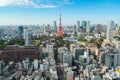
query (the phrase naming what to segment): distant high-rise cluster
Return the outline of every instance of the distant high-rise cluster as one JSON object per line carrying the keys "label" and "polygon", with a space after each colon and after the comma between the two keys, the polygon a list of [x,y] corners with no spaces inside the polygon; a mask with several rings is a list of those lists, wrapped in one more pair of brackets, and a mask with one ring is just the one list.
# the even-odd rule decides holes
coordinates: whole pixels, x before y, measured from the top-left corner
{"label": "distant high-rise cluster", "polygon": [[78,21],[77,20],[76,28],[76,32],[79,33],[81,32],[89,34],[90,32],[91,26],[90,21],[80,21],[82,22]]}

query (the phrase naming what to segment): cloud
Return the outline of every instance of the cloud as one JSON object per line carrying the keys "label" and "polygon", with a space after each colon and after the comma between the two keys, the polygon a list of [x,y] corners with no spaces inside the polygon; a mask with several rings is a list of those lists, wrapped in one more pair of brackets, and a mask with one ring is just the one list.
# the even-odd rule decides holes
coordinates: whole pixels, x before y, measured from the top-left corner
{"label": "cloud", "polygon": [[5,6],[18,5],[33,5],[34,3],[29,0],[0,0],[0,6]]}
{"label": "cloud", "polygon": [[70,0],[0,0],[0,7],[9,6],[19,6],[28,7],[41,8],[53,8],[58,7],[62,5],[68,5],[74,3]]}
{"label": "cloud", "polygon": [[113,5],[114,1],[117,1],[115,0],[102,0],[102,3],[101,4],[107,7],[109,7]]}

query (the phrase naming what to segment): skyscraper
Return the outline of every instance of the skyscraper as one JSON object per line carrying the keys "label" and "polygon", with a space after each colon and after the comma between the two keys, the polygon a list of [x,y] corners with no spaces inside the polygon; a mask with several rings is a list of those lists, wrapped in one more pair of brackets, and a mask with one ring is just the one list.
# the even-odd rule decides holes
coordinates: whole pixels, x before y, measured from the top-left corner
{"label": "skyscraper", "polygon": [[76,31],[79,32],[80,32],[81,28],[80,30],[80,21],[77,21],[76,27]]}
{"label": "skyscraper", "polygon": [[79,29],[80,25],[80,21],[77,21],[77,26]]}
{"label": "skyscraper", "polygon": [[58,29],[57,34],[58,36],[62,36],[63,34],[61,22],[61,15],[60,13],[60,17],[59,22],[60,20]]}
{"label": "skyscraper", "polygon": [[86,26],[86,33],[88,33],[89,35],[90,31],[90,21],[87,21]]}
{"label": "skyscraper", "polygon": [[103,26],[101,24],[97,24],[95,28],[95,29],[97,33],[102,32],[103,28],[102,30]]}
{"label": "skyscraper", "polygon": [[4,29],[0,28],[0,37],[4,36],[3,35],[3,30]]}
{"label": "skyscraper", "polygon": [[24,35],[25,43],[26,46],[31,45],[31,37],[32,35],[30,30],[25,29],[24,31]]}
{"label": "skyscraper", "polygon": [[110,21],[107,27],[107,31],[106,38],[108,40],[113,40],[114,38],[114,25],[115,27],[114,21]]}
{"label": "skyscraper", "polygon": [[23,32],[23,26],[18,26],[18,30],[21,32]]}
{"label": "skyscraper", "polygon": [[112,29],[116,28],[115,27],[114,21],[110,21],[109,25],[110,23],[110,28]]}
{"label": "skyscraper", "polygon": [[110,52],[106,54],[105,57],[105,66],[109,67],[107,68],[117,67],[115,66],[120,66],[120,62],[119,59],[120,61],[120,56],[119,52],[111,52],[113,53]]}
{"label": "skyscraper", "polygon": [[77,29],[75,24],[74,27],[74,36],[77,36]]}
{"label": "skyscraper", "polygon": [[23,26],[18,26],[18,37],[21,38],[23,37]]}
{"label": "skyscraper", "polygon": [[58,22],[54,21],[54,30],[57,31],[57,23]]}
{"label": "skyscraper", "polygon": [[84,29],[86,26],[86,21],[81,21],[81,25]]}

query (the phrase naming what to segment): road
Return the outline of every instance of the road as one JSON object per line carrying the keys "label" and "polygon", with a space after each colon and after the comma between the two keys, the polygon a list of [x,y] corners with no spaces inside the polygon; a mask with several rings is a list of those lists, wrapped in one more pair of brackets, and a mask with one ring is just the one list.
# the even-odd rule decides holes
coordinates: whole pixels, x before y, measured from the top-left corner
{"label": "road", "polygon": [[61,66],[59,65],[61,64],[57,65],[56,69],[57,69],[58,80],[64,80],[64,74]]}

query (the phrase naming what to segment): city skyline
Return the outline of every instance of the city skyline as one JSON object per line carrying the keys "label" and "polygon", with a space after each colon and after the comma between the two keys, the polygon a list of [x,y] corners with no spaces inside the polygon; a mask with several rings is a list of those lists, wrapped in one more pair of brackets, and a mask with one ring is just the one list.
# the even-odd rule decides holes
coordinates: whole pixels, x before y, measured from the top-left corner
{"label": "city skyline", "polygon": [[6,25],[13,24],[11,25],[32,24],[53,24],[53,21],[57,21],[57,26],[59,22],[59,14],[62,13],[62,24],[65,25],[72,25],[77,24],[77,21],[82,21],[86,20],[86,21],[90,20],[92,24],[108,24],[108,21],[113,20],[116,22],[114,23],[120,24],[120,13],[119,9],[120,5],[120,1],[118,0],[82,0],[55,0],[57,1],[51,0],[0,0],[0,8],[1,12],[0,15],[1,20],[0,21],[0,25]]}

